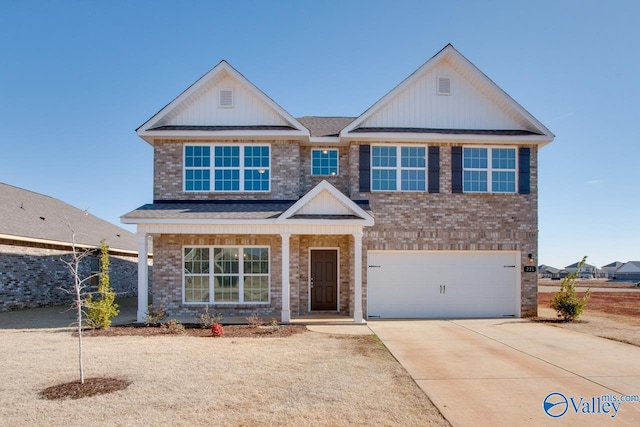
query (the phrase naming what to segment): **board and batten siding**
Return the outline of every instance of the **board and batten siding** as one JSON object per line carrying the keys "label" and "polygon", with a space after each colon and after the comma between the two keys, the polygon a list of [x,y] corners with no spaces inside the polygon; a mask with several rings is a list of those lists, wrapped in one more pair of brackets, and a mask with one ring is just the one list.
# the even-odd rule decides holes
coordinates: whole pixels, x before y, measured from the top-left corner
{"label": "board and batten siding", "polygon": [[[291,125],[279,115],[272,108],[232,77],[228,76],[209,83],[203,87],[195,94],[187,100],[192,102],[181,104],[156,126],[175,125],[183,125],[202,126],[215,124],[217,126],[260,125],[286,126]],[[233,107],[219,107],[218,97],[220,89],[233,89]]]}
{"label": "board and batten siding", "polygon": [[[445,61],[426,72],[422,78],[417,79],[360,125],[360,127],[390,127],[452,129],[509,129],[532,130],[522,121],[517,120],[515,112],[503,100],[491,95],[482,82],[470,73],[461,73]],[[437,95],[437,77],[447,77],[451,79],[451,95]]]}

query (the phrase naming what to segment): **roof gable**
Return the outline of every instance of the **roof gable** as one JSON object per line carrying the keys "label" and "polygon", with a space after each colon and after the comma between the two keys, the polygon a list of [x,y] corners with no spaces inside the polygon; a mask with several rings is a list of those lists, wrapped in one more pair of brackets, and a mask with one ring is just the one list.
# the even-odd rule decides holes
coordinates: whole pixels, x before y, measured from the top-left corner
{"label": "roof gable", "polygon": [[[485,138],[489,134],[491,138],[500,137],[511,139],[523,139],[537,141],[542,144],[550,142],[554,137],[551,132],[449,44],[412,74],[341,131],[341,137],[363,138],[380,132],[402,134],[413,133],[412,137],[427,138],[429,134],[436,134],[439,139],[452,138],[461,139]],[[438,94],[438,85],[441,78],[449,79],[450,94]]]}
{"label": "roof gable", "polygon": [[309,136],[309,131],[293,117],[225,61],[221,62],[136,130],[138,134],[150,143],[156,136],[211,136],[272,135]]}
{"label": "roof gable", "polygon": [[616,273],[636,273],[640,272],[640,261],[630,261],[620,266],[616,271]]}
{"label": "roof gable", "polygon": [[283,222],[293,220],[312,220],[315,222],[322,219],[330,221],[341,220],[361,220],[363,225],[373,225],[373,218],[369,214],[324,179],[322,182],[315,187],[288,209],[280,215],[277,222]]}

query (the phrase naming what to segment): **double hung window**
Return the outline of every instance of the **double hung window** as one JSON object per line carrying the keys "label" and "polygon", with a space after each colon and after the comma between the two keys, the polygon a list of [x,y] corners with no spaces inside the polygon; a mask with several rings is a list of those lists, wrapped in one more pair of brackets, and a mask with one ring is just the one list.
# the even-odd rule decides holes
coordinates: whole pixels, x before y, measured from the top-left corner
{"label": "double hung window", "polygon": [[266,145],[186,145],[184,149],[184,190],[188,192],[270,192],[270,147]]}
{"label": "double hung window", "polygon": [[489,147],[473,148],[464,147],[463,152],[463,186],[464,192],[477,193],[489,192],[490,193],[516,193],[516,148],[493,148]]}
{"label": "double hung window", "polygon": [[371,147],[371,189],[374,191],[405,191],[422,192],[426,191],[426,172],[427,168],[426,153],[426,147],[422,146],[409,146],[375,145]]}
{"label": "double hung window", "polygon": [[183,257],[183,298],[185,303],[264,303],[269,302],[269,285],[270,281],[269,266],[269,248],[265,247],[185,247]]}

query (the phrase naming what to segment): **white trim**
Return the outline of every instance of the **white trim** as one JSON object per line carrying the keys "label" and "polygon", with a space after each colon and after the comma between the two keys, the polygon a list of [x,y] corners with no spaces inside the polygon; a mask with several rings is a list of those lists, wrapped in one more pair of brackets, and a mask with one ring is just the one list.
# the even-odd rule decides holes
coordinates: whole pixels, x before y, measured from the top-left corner
{"label": "white trim", "polygon": [[[518,147],[512,146],[496,146],[487,145],[483,146],[463,146],[462,159],[462,174],[463,194],[483,194],[506,195],[511,195],[518,194],[519,182],[519,152]],[[513,171],[514,175],[514,192],[499,192],[493,191],[493,186],[492,173],[494,169],[491,164],[492,160],[492,149],[513,149],[515,153],[515,169],[496,169],[497,172],[509,172]],[[464,191],[464,171],[486,171],[487,175],[487,191]],[[464,168],[464,150],[467,149],[487,149],[487,168]]]}
{"label": "white trim", "polygon": [[[270,305],[271,301],[271,281],[272,266],[271,264],[272,258],[270,245],[190,245],[186,244],[181,247],[181,273],[182,286],[181,290],[182,296],[182,304],[186,306],[200,306],[204,305],[223,306],[227,305],[240,306]],[[252,301],[248,302],[244,301],[244,267],[243,262],[240,256],[244,249],[250,249],[253,248],[266,248],[268,252],[268,264],[269,268],[267,290],[268,288],[268,301]],[[209,301],[195,301],[187,302],[185,296],[186,274],[185,276],[184,265],[185,261],[184,257],[186,248],[205,248],[210,249],[209,254],[209,273],[196,276],[208,276],[209,286]],[[216,275],[214,271],[214,249],[225,249],[227,248],[238,249],[238,301],[215,301],[214,275]]]}
{"label": "white trim", "polygon": [[[340,312],[340,248],[338,247],[308,247],[308,278],[307,282],[308,292],[308,312],[312,312],[311,301],[311,271],[312,265],[311,261],[312,251],[317,250],[335,250],[337,255],[336,264],[336,278],[337,282],[336,293],[336,311]],[[317,311],[325,311],[323,310],[314,310]]]}
{"label": "white trim", "polygon": [[[240,193],[244,194],[249,193],[270,193],[272,176],[271,172],[272,156],[271,158],[272,149],[271,144],[257,143],[250,143],[244,144],[215,142],[217,143],[200,143],[184,142],[182,153],[182,174],[183,182],[182,191],[189,194],[194,193]],[[245,153],[244,147],[267,147],[269,151],[269,166],[265,168],[258,168],[269,173],[268,190],[245,190],[245,172],[248,170],[256,170],[255,167],[244,167]],[[239,167],[231,167],[215,168],[215,147],[239,147]],[[215,190],[215,170],[238,170],[239,176],[239,190]],[[209,167],[186,167],[186,151],[187,147],[210,147],[210,163]],[[210,174],[209,181],[210,186],[209,190],[186,190],[187,179],[186,176],[187,170],[208,170]]]}
{"label": "white trim", "polygon": [[534,144],[541,147],[551,142],[554,139],[541,135],[524,135],[520,136],[506,135],[478,135],[423,133],[401,132],[360,132],[341,136],[343,142],[356,141],[378,141],[382,140],[397,143],[435,142],[440,143],[460,143],[471,144],[475,143],[484,144],[490,143],[498,145],[529,144]]}
{"label": "white trim", "polygon": [[[137,134],[146,141],[152,144],[154,139],[159,137],[192,135],[209,136],[223,135],[219,132],[203,131],[168,131],[160,132],[148,130],[152,128],[172,111],[207,84],[219,74],[225,72],[230,76],[235,79],[251,93],[264,102],[293,127],[297,130],[289,132],[279,131],[275,134],[285,136],[300,136],[308,139],[310,135],[309,130],[300,123],[285,110],[252,83],[236,70],[227,62],[223,60],[217,65],[194,83],[166,106],[148,120],[136,130]],[[266,135],[267,133],[263,131],[234,131],[230,133],[224,133],[224,136],[257,135]]]}
{"label": "white trim", "polygon": [[[283,213],[274,221],[277,224],[287,223],[306,224],[330,224],[373,225],[374,221],[372,217],[350,199],[328,182],[324,180],[306,194],[293,205]],[[291,219],[290,217],[298,211],[305,205],[315,198],[319,193],[326,190],[355,214],[363,220],[327,220],[305,219]]]}
{"label": "white trim", "polygon": [[[343,129],[340,133],[340,138],[346,138],[358,140],[370,138],[380,139],[382,134],[376,133],[371,134],[361,133],[350,133],[379,110],[384,107],[395,97],[402,93],[405,89],[423,76],[440,62],[448,58],[454,60],[485,84],[493,93],[511,107],[542,134],[539,141],[541,146],[552,141],[555,137],[548,129],[468,60],[451,45],[449,44],[374,104],[361,115]],[[415,139],[415,135],[405,134],[389,133],[384,135],[385,138],[394,138],[398,137],[407,140]],[[458,140],[467,140],[468,136],[462,137],[458,136]],[[448,139],[447,135],[438,139]]]}
{"label": "white trim", "polygon": [[143,254],[148,253],[148,235],[145,233],[138,230],[137,236],[138,242],[138,280],[137,293],[138,299],[137,322],[144,322],[148,311],[148,291],[149,287],[148,278],[148,258],[139,254]]}
{"label": "white trim", "polygon": [[[4,234],[0,234],[0,239],[9,240],[19,241],[27,243],[33,243],[45,245],[66,246],[70,248],[74,245],[70,242],[59,241],[35,238],[13,235]],[[138,251],[122,249],[120,249],[110,244],[109,248],[110,252],[117,252],[122,254],[136,256],[138,255]],[[79,243],[75,243],[76,248],[87,249],[95,249],[100,247],[100,244],[94,245],[83,244]]]}
{"label": "white trim", "polygon": [[[312,148],[310,151],[310,176],[318,177],[327,176],[325,177],[339,176],[340,152],[339,148],[320,147],[318,148]],[[331,174],[327,175],[323,174],[314,174],[313,171],[314,167],[313,160],[314,160],[313,156],[314,152],[320,152],[323,154],[327,154],[330,152],[337,152],[336,163],[336,170],[335,174]],[[328,153],[323,153],[326,151]],[[328,167],[331,168],[331,166]]]}
{"label": "white trim", "polygon": [[[424,193],[428,192],[428,146],[423,144],[387,144],[379,143],[377,144],[371,144],[370,157],[370,186],[371,192],[380,193]],[[414,170],[419,171],[424,169],[414,167],[410,168],[402,166],[402,147],[413,148],[423,148],[425,151],[424,159],[425,163],[424,172],[424,190],[402,190],[402,170]],[[373,147],[394,147],[396,150],[396,166],[392,167],[373,167]],[[395,169],[396,181],[396,190],[380,190],[374,189],[373,182],[373,170],[390,170]]]}

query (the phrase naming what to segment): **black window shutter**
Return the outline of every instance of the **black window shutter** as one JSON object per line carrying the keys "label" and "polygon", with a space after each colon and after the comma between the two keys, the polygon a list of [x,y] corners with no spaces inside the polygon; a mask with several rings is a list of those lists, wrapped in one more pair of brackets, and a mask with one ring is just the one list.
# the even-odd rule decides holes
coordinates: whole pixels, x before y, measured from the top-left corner
{"label": "black window shutter", "polygon": [[519,150],[519,194],[530,194],[530,148],[521,147]]}
{"label": "black window shutter", "polygon": [[432,147],[428,147],[428,193],[439,193],[440,185],[440,172],[439,151],[439,147],[436,146]]}
{"label": "black window shutter", "polygon": [[359,192],[370,192],[371,171],[370,166],[370,145],[359,145]]}
{"label": "black window shutter", "polygon": [[463,147],[451,147],[451,164],[452,180],[452,184],[451,193],[463,193]]}

